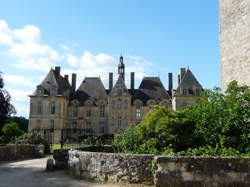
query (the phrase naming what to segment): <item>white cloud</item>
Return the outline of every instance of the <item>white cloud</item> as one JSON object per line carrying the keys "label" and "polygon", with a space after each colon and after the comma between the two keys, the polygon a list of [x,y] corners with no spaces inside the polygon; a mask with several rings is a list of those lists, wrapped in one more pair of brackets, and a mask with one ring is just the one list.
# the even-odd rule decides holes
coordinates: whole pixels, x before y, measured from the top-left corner
{"label": "white cloud", "polygon": [[8,54],[17,58],[17,62],[15,66],[21,69],[33,70],[44,71],[48,71],[50,67],[55,65],[55,62],[62,60],[63,56],[58,53],[58,52],[48,45],[41,42],[41,33],[39,28],[31,25],[25,26],[21,29],[11,30],[6,22],[0,19],[0,44],[5,45],[8,49]]}
{"label": "white cloud", "polygon": [[59,46],[60,48],[66,51],[73,51],[71,48],[66,45],[63,44]]}
{"label": "white cloud", "polygon": [[8,74],[4,74],[3,76],[5,83],[8,83],[6,84],[10,83],[18,85],[28,86],[30,87],[34,87],[36,86],[35,83],[28,78],[23,76],[17,75]]}

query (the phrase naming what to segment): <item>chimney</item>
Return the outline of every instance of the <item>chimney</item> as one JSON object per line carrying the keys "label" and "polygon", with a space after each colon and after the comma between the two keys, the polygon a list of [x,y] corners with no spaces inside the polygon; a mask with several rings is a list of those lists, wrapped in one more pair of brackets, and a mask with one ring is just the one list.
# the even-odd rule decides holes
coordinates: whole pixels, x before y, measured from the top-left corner
{"label": "chimney", "polygon": [[109,74],[109,90],[112,90],[113,86],[113,73],[111,71]]}
{"label": "chimney", "polygon": [[180,75],[178,75],[178,86],[180,83]]}
{"label": "chimney", "polygon": [[133,72],[131,72],[131,79],[130,77],[131,85],[131,89],[133,90],[134,89],[135,77],[135,73]]}
{"label": "chimney", "polygon": [[64,75],[64,78],[67,82],[68,80],[68,75]]}
{"label": "chimney", "polygon": [[73,92],[75,92],[76,86],[76,74],[74,73],[72,73],[72,78],[71,87]]}
{"label": "chimney", "polygon": [[186,72],[186,68],[180,68],[180,82],[182,80]]}
{"label": "chimney", "polygon": [[172,73],[168,73],[168,88],[170,92],[172,91],[173,87],[173,74]]}
{"label": "chimney", "polygon": [[58,78],[60,74],[60,66],[56,66],[55,69],[55,73]]}

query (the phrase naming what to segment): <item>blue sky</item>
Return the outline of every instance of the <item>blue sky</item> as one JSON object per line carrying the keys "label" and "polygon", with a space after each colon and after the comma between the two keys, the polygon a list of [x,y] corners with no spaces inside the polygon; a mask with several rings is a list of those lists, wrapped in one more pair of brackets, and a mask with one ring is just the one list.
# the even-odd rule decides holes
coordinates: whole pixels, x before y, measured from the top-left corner
{"label": "blue sky", "polygon": [[6,85],[13,98],[13,102],[17,109],[17,115],[23,115],[28,117],[29,107],[27,95],[33,92],[36,86],[44,77],[50,68],[56,65],[60,65],[64,73],[76,72],[78,77],[78,85],[85,76],[100,76],[106,85],[109,71],[117,72],[116,67],[121,50],[124,56],[127,72],[135,71],[137,76],[136,87],[143,76],[160,76],[166,88],[167,86],[167,72],[173,72],[175,81],[180,67],[189,67],[202,85],[206,88],[211,88],[220,84],[218,8],[218,0],[208,0],[204,1],[198,0],[159,0],[155,1],[139,0],[76,0],[72,1],[60,0],[42,0],[38,1],[28,0],[10,0],[1,2],[0,11],[0,69],[3,73]]}

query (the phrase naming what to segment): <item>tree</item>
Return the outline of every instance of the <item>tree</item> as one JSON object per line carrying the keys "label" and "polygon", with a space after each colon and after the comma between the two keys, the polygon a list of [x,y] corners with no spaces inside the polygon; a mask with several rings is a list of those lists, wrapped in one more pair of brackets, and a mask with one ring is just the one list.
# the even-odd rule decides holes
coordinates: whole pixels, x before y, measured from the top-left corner
{"label": "tree", "polygon": [[17,123],[13,122],[11,123],[6,123],[2,129],[3,137],[4,142],[7,143],[11,142],[12,139],[19,136],[23,134],[23,132],[19,127]]}
{"label": "tree", "polygon": [[115,136],[114,142],[114,146],[117,147],[118,151],[124,152],[139,153],[148,153],[157,154],[162,152],[169,147],[175,151],[179,151],[187,149],[190,147],[194,147],[201,144],[200,138],[194,134],[195,126],[194,122],[188,118],[185,110],[176,111],[170,111],[163,107],[159,106],[155,106],[153,111],[147,114],[144,119],[139,125],[124,132]]}
{"label": "tree", "polygon": [[27,132],[28,130],[28,119],[25,118],[25,117],[11,116],[13,117],[9,117],[8,120],[9,122],[13,122],[17,123],[22,131]]}
{"label": "tree", "polygon": [[4,89],[4,82],[0,71],[0,136],[1,134],[1,130],[3,126],[6,122],[8,117],[12,116],[10,115],[16,113],[14,106],[10,103],[11,97],[7,91],[7,90]]}
{"label": "tree", "polygon": [[189,118],[193,120],[196,125],[196,133],[203,137],[206,145],[225,147],[229,148],[229,147],[237,149],[241,152],[245,152],[250,145],[250,125],[249,121],[250,117],[250,87],[246,86],[239,86],[237,81],[232,81],[229,85],[224,95],[218,87],[213,90],[208,90],[204,92],[203,98],[199,103],[188,108]]}

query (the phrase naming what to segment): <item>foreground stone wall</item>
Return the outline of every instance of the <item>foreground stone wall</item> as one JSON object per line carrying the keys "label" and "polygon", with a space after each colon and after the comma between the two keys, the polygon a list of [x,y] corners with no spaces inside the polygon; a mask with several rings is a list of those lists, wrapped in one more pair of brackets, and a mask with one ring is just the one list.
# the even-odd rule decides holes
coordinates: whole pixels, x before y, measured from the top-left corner
{"label": "foreground stone wall", "polygon": [[70,150],[69,153],[68,165],[70,173],[78,178],[91,180],[115,182],[142,183],[147,184],[154,184],[158,187],[170,187],[174,186],[177,187],[188,186],[192,187],[201,186],[233,186],[246,187],[250,186],[250,158],[220,158],[184,157],[160,157],[152,155],[124,154],[92,152],[87,152],[76,150]]}
{"label": "foreground stone wall", "polygon": [[9,161],[22,159],[35,158],[39,158],[44,157],[44,145],[30,145],[28,146],[0,146],[0,161]]}
{"label": "foreground stone wall", "polygon": [[230,81],[235,80],[242,84],[250,85],[250,78],[249,74],[250,70],[250,20],[250,0],[220,0],[220,32],[221,54],[221,75],[222,89],[225,90],[226,86]]}
{"label": "foreground stone wall", "polygon": [[161,187],[173,186],[177,187],[188,186],[229,186],[246,187],[250,186],[250,158],[246,158],[242,159],[238,158],[218,158],[186,157],[155,157],[157,168],[155,172],[155,182],[156,186]]}
{"label": "foreground stone wall", "polygon": [[120,182],[140,183],[151,184],[153,183],[153,174],[151,170],[152,166],[153,155],[146,155],[126,154],[104,153],[85,152],[74,150],[76,151],[69,151],[69,169],[71,174],[79,178],[84,179],[101,181]]}

